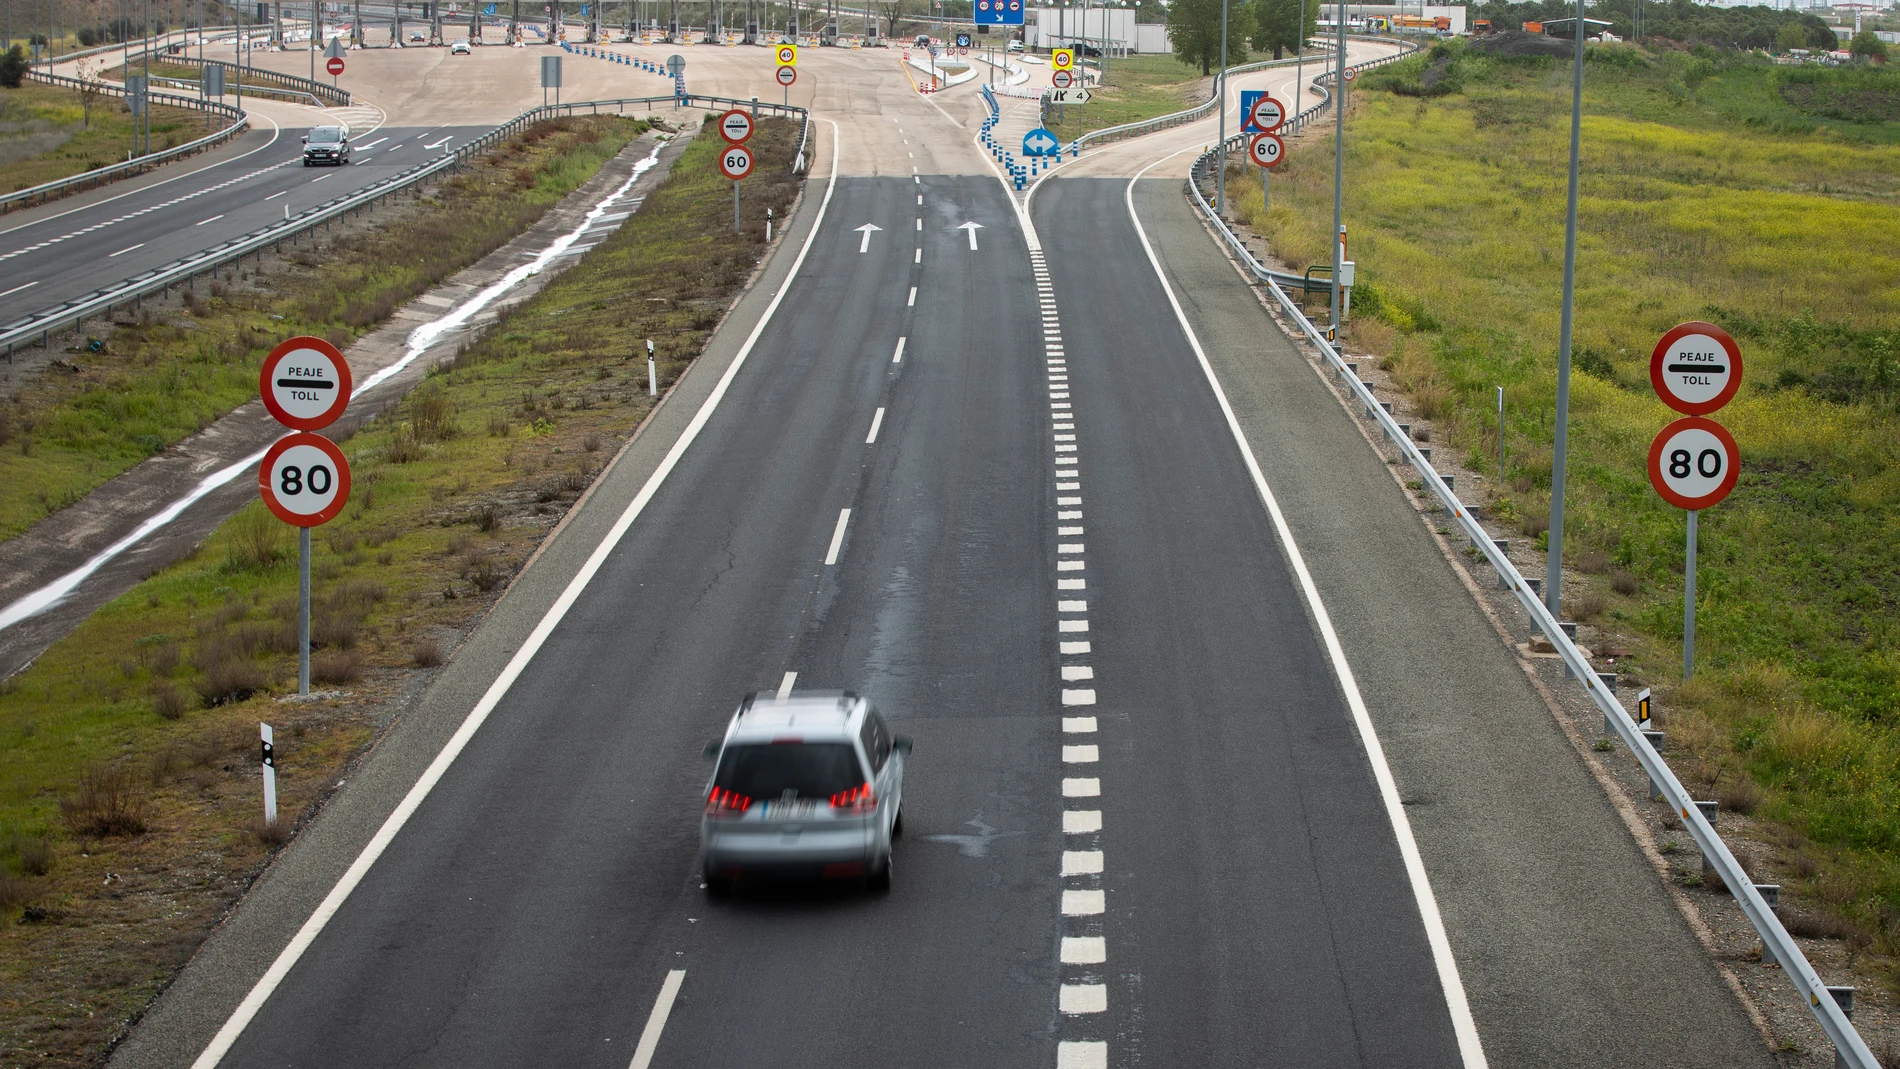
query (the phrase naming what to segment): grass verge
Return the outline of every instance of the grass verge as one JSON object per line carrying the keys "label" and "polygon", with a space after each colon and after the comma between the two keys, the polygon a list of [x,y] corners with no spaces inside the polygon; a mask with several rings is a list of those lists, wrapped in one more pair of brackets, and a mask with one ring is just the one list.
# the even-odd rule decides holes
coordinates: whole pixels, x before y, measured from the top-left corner
{"label": "grass verge", "polygon": [[[1063,122],[1054,121],[1053,109],[1047,127],[1065,142],[1094,130],[1152,118],[1189,108],[1208,100],[1214,79],[1200,75],[1199,68],[1169,55],[1148,55],[1110,59],[1109,79],[1106,85],[1092,86],[1089,104],[1067,107]],[[1040,67],[1031,66],[1031,84],[1046,84],[1048,75]],[[1272,59],[1269,54],[1255,54],[1249,61]]]}
{"label": "grass verge", "polygon": [[[1856,947],[1875,951],[1891,984],[1900,978],[1900,578],[1900,262],[1890,237],[1900,229],[1900,155],[1893,122],[1863,123],[1856,137],[1825,121],[1778,127],[1736,112],[1733,100],[1777,73],[1758,64],[1615,46],[1593,49],[1587,71],[1566,536],[1570,613],[1608,629],[1632,656],[1616,666],[1660,687],[1684,780],[1776,821],[1790,892],[1833,910]],[[1482,492],[1521,536],[1547,542],[1567,157],[1568,67],[1545,60],[1503,61],[1443,47],[1365,79],[1349,126],[1346,197],[1351,253],[1360,268],[1351,345],[1380,357],[1473,471],[1497,470],[1496,386],[1506,390],[1508,469]],[[1697,680],[1679,687],[1685,520],[1649,488],[1644,468],[1650,438],[1674,416],[1651,393],[1646,366],[1653,342],[1674,323],[1708,317],[1727,325],[1743,343],[1748,377],[1740,396],[1717,416],[1742,444],[1744,469],[1733,496],[1701,517]],[[1273,210],[1263,213],[1256,173],[1229,180],[1233,210],[1297,270],[1325,258],[1331,214],[1331,152],[1298,149],[1272,181]]]}
{"label": "grass verge", "polygon": [[[0,88],[0,189],[13,192],[126,160],[134,145],[132,116],[121,99],[100,95],[92,109],[89,123],[78,94],[71,89],[30,83],[17,88]],[[200,111],[159,105],[152,112],[151,144],[155,152],[191,141],[210,133]]]}
{"label": "grass verge", "polygon": [[347,239],[287,248],[284,256],[267,258],[265,270],[229,267],[207,287],[183,294],[183,315],[164,316],[154,300],[136,318],[123,309],[116,323],[92,325],[105,346],[97,353],[76,346],[49,370],[15,385],[0,403],[0,539],[12,537],[115,476],[255,397],[259,363],[275,341],[293,334],[317,334],[341,346],[385,320],[398,306],[509,241],[591,176],[645,127],[633,120],[601,116],[560,119],[538,124],[428,191],[419,203],[377,212],[372,225],[349,231]]}
{"label": "grass verge", "polygon": [[345,514],[317,532],[314,583],[317,688],[342,689],[341,697],[291,705],[273,700],[294,686],[294,537],[254,503],[225,524],[192,557],[165,569],[101,611],[0,689],[0,991],[0,1049],[39,1066],[96,1065],[113,1038],[187,958],[285,837],[257,826],[256,723],[274,724],[281,809],[287,826],[306,819],[418,681],[475,622],[648,410],[644,361],[630,358],[649,335],[659,343],[663,387],[676,379],[699,350],[762,254],[765,209],[783,219],[799,187],[789,170],[798,130],[787,120],[765,119],[750,143],[760,159],[746,190],[744,230],[731,229],[730,187],[715,171],[716,137],[695,138],[665,181],[623,227],[391,410],[344,443],[357,479]]}

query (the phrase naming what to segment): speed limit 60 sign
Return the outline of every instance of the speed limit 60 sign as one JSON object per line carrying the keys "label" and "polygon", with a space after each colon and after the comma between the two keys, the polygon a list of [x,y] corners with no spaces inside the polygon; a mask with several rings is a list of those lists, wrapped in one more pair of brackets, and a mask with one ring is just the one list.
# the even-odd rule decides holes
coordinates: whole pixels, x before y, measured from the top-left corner
{"label": "speed limit 60 sign", "polygon": [[753,119],[746,111],[736,108],[723,112],[718,121],[719,134],[730,143],[737,144],[748,139],[753,133]]}
{"label": "speed limit 60 sign", "polygon": [[1724,427],[1712,420],[1696,415],[1673,421],[1658,434],[1651,446],[1648,467],[1651,482],[1659,494],[1672,505],[1692,511],[1708,508],[1722,501],[1734,488],[1739,474],[1739,451],[1736,441]]}
{"label": "speed limit 60 sign", "polygon": [[1249,156],[1259,166],[1269,168],[1279,165],[1284,158],[1285,149],[1283,141],[1278,135],[1270,133],[1261,133],[1253,136],[1249,142]]}
{"label": "speed limit 60 sign", "polygon": [[722,152],[719,159],[720,170],[725,176],[736,181],[747,176],[754,165],[753,155],[743,145],[733,144],[726,147]]}
{"label": "speed limit 60 sign", "polygon": [[301,527],[314,527],[325,523],[341,513],[348,501],[350,486],[350,469],[342,450],[327,438],[308,432],[297,432],[277,441],[266,451],[258,473],[260,494],[269,510],[286,523]]}
{"label": "speed limit 60 sign", "polygon": [[343,413],[351,396],[352,378],[349,366],[336,346],[321,338],[302,336],[291,338],[274,347],[263,363],[260,374],[260,396],[267,410],[277,421],[294,430],[309,431],[328,426]]}
{"label": "speed limit 60 sign", "polygon": [[1650,372],[1652,384],[1659,397],[1672,408],[1687,415],[1706,415],[1721,408],[1733,398],[1741,384],[1743,369],[1740,347],[1726,331],[1707,322],[1692,321],[1677,326],[1664,334],[1653,349]]}

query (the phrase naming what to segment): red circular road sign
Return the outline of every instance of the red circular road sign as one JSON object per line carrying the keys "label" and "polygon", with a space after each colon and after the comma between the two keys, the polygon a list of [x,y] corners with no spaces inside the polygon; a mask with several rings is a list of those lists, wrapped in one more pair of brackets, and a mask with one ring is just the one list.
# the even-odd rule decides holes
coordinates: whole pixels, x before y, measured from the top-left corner
{"label": "red circular road sign", "polygon": [[1069,70],[1057,70],[1052,73],[1051,85],[1056,89],[1066,89],[1072,87],[1074,80],[1074,73]]}
{"label": "red circular road sign", "polygon": [[797,58],[796,47],[791,45],[780,45],[777,50],[776,56],[778,64],[789,66],[795,64]]}
{"label": "red circular road sign", "polygon": [[1663,335],[1652,352],[1650,375],[1655,392],[1669,407],[1688,415],[1706,415],[1726,405],[1739,389],[1743,373],[1743,362],[1739,346],[1727,332],[1711,323],[1692,321],[1677,326]]}
{"label": "red circular road sign", "polygon": [[718,121],[718,128],[721,136],[730,143],[737,144],[747,140],[752,134],[754,125],[752,117],[745,111],[740,109],[731,109],[722,114]]}
{"label": "red circular road sign", "polygon": [[1357,76],[1357,72],[1353,69],[1348,69],[1345,73],[1345,77],[1346,81],[1350,82],[1355,80]]}
{"label": "red circular road sign", "polygon": [[736,181],[747,176],[753,167],[754,161],[752,154],[743,145],[731,144],[722,152],[719,161],[719,167],[724,175]]}
{"label": "red circular road sign", "polygon": [[1688,510],[1706,509],[1722,501],[1734,489],[1739,473],[1739,448],[1731,434],[1715,421],[1699,416],[1688,416],[1669,423],[1652,442],[1648,463],[1649,476],[1654,488],[1670,504]]}
{"label": "red circular road sign", "polygon": [[1279,128],[1285,120],[1286,115],[1284,107],[1280,102],[1270,96],[1262,96],[1255,102],[1248,119],[1254,127],[1260,131],[1269,133]]}
{"label": "red circular road sign", "polygon": [[1267,168],[1277,167],[1284,159],[1284,143],[1278,135],[1269,133],[1255,134],[1250,140],[1248,148],[1250,158],[1258,165]]}
{"label": "red circular road sign", "polygon": [[334,76],[342,74],[345,69],[345,61],[340,57],[332,57],[326,61],[326,69],[330,74]]}
{"label": "red circular road sign", "polygon": [[781,66],[777,68],[776,79],[783,86],[790,86],[795,82],[797,74],[795,66]]}
{"label": "red circular road sign", "polygon": [[281,424],[298,431],[312,431],[329,425],[343,413],[350,399],[353,383],[350,368],[338,349],[324,339],[306,336],[292,337],[274,347],[265,360],[260,371],[260,396],[267,410]]}
{"label": "red circular road sign", "polygon": [[267,450],[258,472],[260,494],[267,508],[286,523],[302,527],[315,527],[327,522],[340,513],[348,502],[351,483],[348,461],[338,446],[325,437],[308,432],[297,432],[280,439]]}

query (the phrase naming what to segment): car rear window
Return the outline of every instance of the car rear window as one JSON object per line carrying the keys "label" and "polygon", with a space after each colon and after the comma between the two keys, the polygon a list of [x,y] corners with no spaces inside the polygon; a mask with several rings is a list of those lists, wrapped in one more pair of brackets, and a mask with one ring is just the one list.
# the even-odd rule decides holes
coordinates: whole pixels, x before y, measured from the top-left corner
{"label": "car rear window", "polygon": [[725,748],[715,779],[715,786],[755,799],[779,799],[791,790],[799,798],[827,798],[866,782],[854,748],[849,743],[780,743],[772,744],[735,744]]}

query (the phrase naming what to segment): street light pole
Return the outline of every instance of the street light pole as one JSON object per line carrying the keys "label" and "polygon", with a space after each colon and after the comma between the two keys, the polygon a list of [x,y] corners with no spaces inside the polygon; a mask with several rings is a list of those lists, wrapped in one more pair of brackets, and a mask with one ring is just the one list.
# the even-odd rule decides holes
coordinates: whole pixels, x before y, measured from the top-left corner
{"label": "street light pole", "polygon": [[1220,74],[1215,88],[1218,95],[1219,129],[1216,149],[1217,169],[1217,185],[1216,208],[1217,217],[1224,216],[1225,139],[1227,58],[1228,40],[1228,0],[1222,0],[1222,9],[1220,57]]}
{"label": "street light pole", "polygon": [[1343,253],[1339,237],[1343,222],[1343,143],[1345,100],[1346,51],[1345,32],[1347,13],[1346,0],[1340,0],[1337,16],[1335,77],[1332,87],[1335,111],[1335,164],[1334,223],[1331,238],[1332,243],[1331,298],[1330,317],[1333,343],[1338,344],[1338,331],[1341,321],[1341,274],[1343,270]]}
{"label": "street light pole", "polygon": [[1580,159],[1581,101],[1583,83],[1584,31],[1584,0],[1577,0],[1573,61],[1573,101],[1571,121],[1566,234],[1559,346],[1559,357],[1545,600],[1550,615],[1560,618],[1568,416],[1574,312],[1575,269],[1577,245]]}

